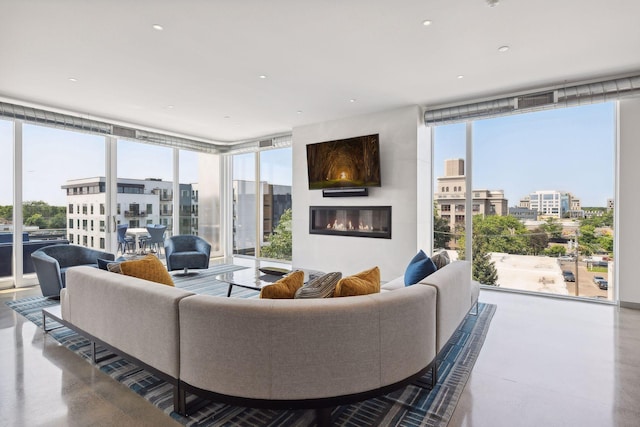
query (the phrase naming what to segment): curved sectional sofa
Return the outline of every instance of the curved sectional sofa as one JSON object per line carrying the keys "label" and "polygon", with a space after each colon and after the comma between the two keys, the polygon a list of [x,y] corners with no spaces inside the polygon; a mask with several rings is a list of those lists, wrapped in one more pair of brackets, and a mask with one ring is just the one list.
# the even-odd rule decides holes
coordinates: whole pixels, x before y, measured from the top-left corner
{"label": "curved sectional sofa", "polygon": [[229,298],[198,295],[179,289],[90,267],[68,269],[66,288],[61,291],[61,322],[84,335],[98,345],[103,345],[159,375],[174,386],[174,410],[183,415],[188,415],[185,396],[189,392],[223,402],[252,407],[317,409],[319,425],[329,422],[330,408],[336,405],[359,401],[394,390],[418,378],[435,366],[437,355],[477,300],[477,285],[471,281],[470,264],[464,260],[450,264],[413,286],[400,285],[401,278],[383,285],[383,291],[377,294],[339,298],[275,300]]}

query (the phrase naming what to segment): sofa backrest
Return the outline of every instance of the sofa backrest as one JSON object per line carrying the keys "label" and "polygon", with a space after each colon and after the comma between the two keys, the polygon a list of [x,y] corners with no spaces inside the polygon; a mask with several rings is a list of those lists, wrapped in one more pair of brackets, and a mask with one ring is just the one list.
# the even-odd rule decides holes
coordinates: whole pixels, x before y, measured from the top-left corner
{"label": "sofa backrest", "polygon": [[310,399],[338,396],[372,390],[401,381],[425,368],[435,357],[435,289],[427,286],[415,286],[391,292],[343,298],[275,300],[229,298],[195,295],[180,300],[180,379],[192,386],[231,396],[261,399]]}
{"label": "sofa backrest", "polygon": [[423,279],[419,284],[433,286],[437,291],[437,307],[436,312],[437,336],[437,351],[440,351],[452,336],[471,308],[473,297],[471,274],[471,262],[462,260],[452,262]]}
{"label": "sofa backrest", "polygon": [[66,289],[61,290],[61,305],[63,318],[84,331],[115,347],[174,378],[178,378],[179,370],[179,300],[194,294],[177,288],[90,267],[75,267],[67,270]]}

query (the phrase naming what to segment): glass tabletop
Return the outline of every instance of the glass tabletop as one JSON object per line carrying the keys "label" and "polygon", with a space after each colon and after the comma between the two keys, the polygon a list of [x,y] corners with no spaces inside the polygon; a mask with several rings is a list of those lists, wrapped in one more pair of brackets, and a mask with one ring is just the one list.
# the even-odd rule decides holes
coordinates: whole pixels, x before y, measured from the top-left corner
{"label": "glass tabletop", "polygon": [[[248,269],[239,270],[220,274],[216,276],[216,279],[233,285],[259,290],[264,286],[274,283],[283,277],[282,275],[266,274],[262,272],[259,268],[246,268]],[[322,274],[321,272],[307,269],[293,269],[290,271],[302,270],[305,275],[304,279],[305,283],[314,278]]]}

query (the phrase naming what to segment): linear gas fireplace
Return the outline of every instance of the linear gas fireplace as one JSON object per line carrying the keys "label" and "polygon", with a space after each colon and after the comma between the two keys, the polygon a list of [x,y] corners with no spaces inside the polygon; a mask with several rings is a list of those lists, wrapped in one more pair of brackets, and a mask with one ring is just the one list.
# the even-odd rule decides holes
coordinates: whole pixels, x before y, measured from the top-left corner
{"label": "linear gas fireplace", "polygon": [[310,234],[317,234],[350,236],[391,239],[391,206],[365,206],[343,207],[319,206],[310,206],[310,213],[309,230]]}

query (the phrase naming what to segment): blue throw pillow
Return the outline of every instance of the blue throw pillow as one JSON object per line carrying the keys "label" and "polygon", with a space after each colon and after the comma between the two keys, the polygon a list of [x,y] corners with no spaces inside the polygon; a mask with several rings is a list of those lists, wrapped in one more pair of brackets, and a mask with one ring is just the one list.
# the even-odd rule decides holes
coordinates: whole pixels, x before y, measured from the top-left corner
{"label": "blue throw pillow", "polygon": [[121,257],[119,257],[119,258],[115,260],[111,260],[99,258],[97,258],[97,262],[98,268],[105,270],[108,270],[107,265],[108,264],[113,263],[117,263],[121,262],[125,260],[125,258]]}
{"label": "blue throw pillow", "polygon": [[410,262],[405,272],[404,279],[405,286],[412,285],[420,281],[437,270],[437,269],[433,261],[421,250],[413,258]]}

